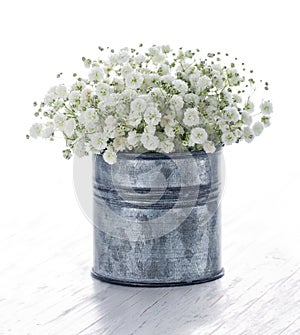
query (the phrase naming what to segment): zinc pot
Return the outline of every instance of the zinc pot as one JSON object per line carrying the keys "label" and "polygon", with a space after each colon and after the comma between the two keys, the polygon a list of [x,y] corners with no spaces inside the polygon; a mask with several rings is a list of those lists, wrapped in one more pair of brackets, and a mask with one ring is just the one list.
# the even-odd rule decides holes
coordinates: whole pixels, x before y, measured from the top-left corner
{"label": "zinc pot", "polygon": [[104,161],[102,154],[93,154],[93,177],[94,263],[92,271],[93,276],[104,281],[118,284],[138,286],[167,286],[193,284],[214,280],[223,276],[223,269],[221,265],[221,215],[220,204],[222,189],[222,147],[209,154],[202,151],[165,154],[153,152],[137,153],[125,152],[118,153],[117,162],[111,166]]}

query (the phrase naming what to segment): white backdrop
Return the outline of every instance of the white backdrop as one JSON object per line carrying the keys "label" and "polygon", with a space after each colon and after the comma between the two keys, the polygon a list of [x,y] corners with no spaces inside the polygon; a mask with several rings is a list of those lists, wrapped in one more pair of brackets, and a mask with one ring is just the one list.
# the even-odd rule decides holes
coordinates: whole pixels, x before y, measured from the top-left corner
{"label": "white backdrop", "polygon": [[25,135],[34,120],[32,102],[41,100],[50,86],[56,83],[56,75],[59,71],[69,75],[82,68],[81,56],[96,57],[99,45],[117,47],[134,46],[141,42],[145,44],[161,43],[213,51],[227,51],[243,60],[255,70],[258,77],[269,81],[271,94],[275,112],[272,121],[273,125],[251,144],[234,145],[225,149],[226,175],[226,188],[223,204],[223,224],[238,216],[243,224],[243,216],[249,215],[272,231],[273,227],[282,231],[283,241],[279,248],[289,253],[298,252],[299,221],[298,206],[300,185],[298,147],[300,112],[299,95],[299,35],[300,27],[296,1],[183,1],[107,1],[17,0],[2,3],[0,8],[1,42],[0,62],[1,108],[1,223],[2,237],[10,233],[24,222],[44,223],[40,218],[49,213],[50,218],[60,220],[63,226],[65,220],[73,220],[84,226],[88,223],[78,207],[73,190],[72,177],[72,161],[65,161],[61,154],[63,143],[50,143],[43,141],[25,141]]}

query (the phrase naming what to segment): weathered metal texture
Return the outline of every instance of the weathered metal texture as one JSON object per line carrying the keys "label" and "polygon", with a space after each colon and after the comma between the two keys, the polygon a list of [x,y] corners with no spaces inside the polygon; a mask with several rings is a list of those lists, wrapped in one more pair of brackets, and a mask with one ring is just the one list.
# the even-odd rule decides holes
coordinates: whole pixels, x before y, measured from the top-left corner
{"label": "weathered metal texture", "polygon": [[163,286],[199,283],[219,278],[224,274],[221,266],[220,203],[222,184],[221,172],[222,150],[220,147],[215,153],[207,155],[204,151],[166,154],[154,153],[119,153],[117,163],[111,166],[105,162],[101,154],[93,155],[94,209],[94,266],[91,274],[100,279],[121,284],[147,286]]}

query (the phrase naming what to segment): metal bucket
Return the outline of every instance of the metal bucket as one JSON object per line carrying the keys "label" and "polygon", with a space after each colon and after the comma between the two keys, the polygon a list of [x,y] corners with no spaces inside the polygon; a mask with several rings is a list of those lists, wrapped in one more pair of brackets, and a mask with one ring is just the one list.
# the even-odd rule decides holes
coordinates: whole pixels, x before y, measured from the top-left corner
{"label": "metal bucket", "polygon": [[166,154],[156,153],[118,153],[118,162],[112,166],[105,162],[101,154],[93,155],[94,225],[94,266],[92,272],[94,277],[112,283],[137,286],[165,286],[194,284],[214,280],[223,276],[223,270],[221,266],[220,203],[222,187],[222,149],[218,148],[212,155],[202,151]]}

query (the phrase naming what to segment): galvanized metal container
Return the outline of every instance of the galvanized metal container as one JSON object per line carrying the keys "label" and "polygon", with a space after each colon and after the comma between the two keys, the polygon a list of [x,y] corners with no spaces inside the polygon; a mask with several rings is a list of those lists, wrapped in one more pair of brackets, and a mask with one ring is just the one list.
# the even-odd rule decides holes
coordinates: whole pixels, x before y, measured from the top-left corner
{"label": "galvanized metal container", "polygon": [[220,203],[222,184],[222,149],[218,148],[212,155],[202,151],[166,154],[156,153],[118,153],[118,162],[112,166],[105,162],[101,154],[94,154],[93,159],[94,207],[94,266],[92,272],[93,276],[102,280],[119,284],[139,286],[163,286],[193,284],[214,280],[223,276],[221,262]]}

